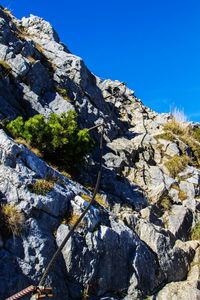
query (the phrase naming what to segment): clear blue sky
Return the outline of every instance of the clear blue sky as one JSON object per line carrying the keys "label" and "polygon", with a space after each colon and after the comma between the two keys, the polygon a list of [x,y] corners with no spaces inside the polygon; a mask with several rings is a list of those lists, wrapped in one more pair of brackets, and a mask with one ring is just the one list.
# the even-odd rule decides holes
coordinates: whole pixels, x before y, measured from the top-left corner
{"label": "clear blue sky", "polygon": [[31,1],[19,0],[5,0],[0,3],[11,9],[17,17],[27,16],[31,13],[42,17],[51,22],[63,41],[73,53],[82,57],[91,71],[102,78],[118,79],[125,82],[146,105],[159,112],[167,112],[172,105],[184,108],[185,112],[191,120],[200,121],[200,0],[98,0],[35,0]]}

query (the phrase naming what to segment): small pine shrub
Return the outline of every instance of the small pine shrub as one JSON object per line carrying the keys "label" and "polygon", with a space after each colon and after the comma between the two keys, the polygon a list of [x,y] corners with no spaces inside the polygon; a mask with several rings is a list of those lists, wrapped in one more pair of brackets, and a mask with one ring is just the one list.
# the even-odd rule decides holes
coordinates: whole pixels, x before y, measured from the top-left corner
{"label": "small pine shrub", "polygon": [[76,121],[77,115],[74,111],[70,111],[66,114],[58,115],[54,113],[51,114],[48,120],[45,119],[43,115],[36,115],[25,122],[21,116],[12,121],[7,125],[7,129],[14,138],[21,138],[25,140],[30,146],[39,149],[44,156],[47,160],[55,162],[56,164],[65,165],[70,165],[76,162],[80,162],[87,153],[91,150],[93,145],[93,141],[90,137],[88,130],[84,129],[80,130]]}
{"label": "small pine shrub", "polygon": [[166,162],[165,165],[169,172],[171,176],[175,178],[179,173],[183,171],[190,162],[190,158],[186,155],[181,156],[175,155],[175,156]]}
{"label": "small pine shrub", "polygon": [[21,234],[23,227],[25,219],[23,213],[18,210],[15,205],[11,204],[4,204],[0,206],[0,217],[1,229],[3,232],[7,237],[11,234],[15,236],[19,236]]}
{"label": "small pine shrub", "polygon": [[49,180],[45,179],[39,179],[34,182],[36,183],[34,183],[29,186],[29,190],[33,193],[37,194],[38,195],[42,195],[44,196],[51,191],[54,187],[55,181],[50,179]]}

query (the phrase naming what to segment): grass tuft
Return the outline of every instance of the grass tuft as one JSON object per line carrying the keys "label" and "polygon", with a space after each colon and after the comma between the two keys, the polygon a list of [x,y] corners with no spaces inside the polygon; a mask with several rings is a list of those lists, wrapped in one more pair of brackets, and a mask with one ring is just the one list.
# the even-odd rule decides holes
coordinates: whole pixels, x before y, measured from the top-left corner
{"label": "grass tuft", "polygon": [[178,192],[178,196],[181,201],[183,201],[187,199],[187,195],[185,191],[184,193],[184,191],[180,189],[179,185],[174,184],[170,187],[173,189],[177,190]]}
{"label": "grass tuft", "polygon": [[167,140],[173,142],[175,141],[175,139],[174,135],[170,132],[167,131],[167,132],[162,133],[155,136],[156,139],[159,140],[157,139],[162,139]]}
{"label": "grass tuft", "polygon": [[67,89],[63,88],[58,87],[60,86],[55,86],[55,89],[58,94],[63,97],[63,99],[67,100],[65,101],[70,101],[70,98],[69,98]]}
{"label": "grass tuft", "polygon": [[25,139],[19,137],[15,139],[15,141],[17,144],[21,144],[25,146],[30,150],[36,155],[41,158],[43,158],[44,155],[43,154],[39,149],[30,145]]}
{"label": "grass tuft", "polygon": [[170,210],[172,205],[171,200],[172,199],[168,196],[163,197],[161,200],[160,198],[159,204],[164,210],[169,211]]}
{"label": "grass tuft", "polygon": [[183,126],[182,127],[180,123],[174,120],[167,122],[164,126],[164,130],[166,131],[170,131],[172,133],[176,135],[181,135],[185,133],[186,129]]}
{"label": "grass tuft", "polygon": [[54,188],[55,180],[51,179],[39,179],[34,182],[36,183],[34,183],[29,186],[29,190],[33,193],[38,194],[36,195],[41,195],[45,196],[48,193]]}
{"label": "grass tuft", "polygon": [[185,169],[188,164],[190,163],[191,159],[186,155],[181,156],[175,155],[174,157],[169,160],[165,163],[165,166],[168,170],[171,176],[174,178],[181,172]]}
{"label": "grass tuft", "polygon": [[196,224],[193,228],[191,232],[191,239],[194,240],[200,240],[200,221],[196,223]]}
{"label": "grass tuft", "polygon": [[[95,198],[95,202],[99,204],[101,206],[105,208],[109,208],[109,206],[107,202],[105,200],[99,193],[97,193]],[[91,198],[91,197],[85,194],[81,194],[81,196],[85,201],[90,202]]]}
{"label": "grass tuft", "polygon": [[19,236],[21,233],[23,228],[24,222],[25,221],[24,214],[17,209],[15,205],[11,204],[5,204],[0,207],[1,224],[3,228],[1,229],[4,231],[9,235],[9,234],[13,234],[15,236]]}
{"label": "grass tuft", "polygon": [[2,60],[0,60],[0,66],[2,70],[0,74],[0,79],[4,78],[5,77],[10,75],[12,70],[10,66],[6,61]]}
{"label": "grass tuft", "polygon": [[[69,216],[64,218],[63,219],[61,223],[67,225],[69,225],[71,227],[75,225],[78,220],[80,216],[81,215],[76,213],[70,212]],[[85,227],[86,224],[84,220],[83,219],[79,225],[81,227]]]}

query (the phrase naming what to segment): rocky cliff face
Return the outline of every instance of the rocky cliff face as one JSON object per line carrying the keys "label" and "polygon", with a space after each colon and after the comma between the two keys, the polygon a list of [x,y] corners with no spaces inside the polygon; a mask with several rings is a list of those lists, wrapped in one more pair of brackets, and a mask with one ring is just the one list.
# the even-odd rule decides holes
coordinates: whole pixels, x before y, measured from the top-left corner
{"label": "rocky cliff face", "polygon": [[[174,124],[170,115],[156,113],[143,105],[130,89],[118,81],[102,80],[91,73],[80,58],[72,54],[59,40],[58,36],[49,23],[35,16],[18,20],[2,7],[0,13],[0,119],[13,119],[20,115],[27,118],[38,113],[48,117],[51,112],[60,113],[73,109],[77,112],[80,127],[92,127],[106,119],[106,128],[104,138],[103,171],[98,202],[92,207],[81,225],[64,248],[46,282],[55,288],[55,300],[72,299],[144,299],[148,297],[154,299],[200,299],[199,282],[199,240],[191,240],[191,228],[196,228],[199,222],[200,174],[198,160],[200,156],[200,143],[192,137],[187,135],[189,124]],[[44,269],[55,251],[70,229],[70,222],[62,222],[70,212],[75,217],[82,212],[91,194],[89,186],[93,186],[98,167],[98,146],[87,159],[87,165],[80,167],[79,181],[75,181],[63,175],[46,163],[23,145],[14,141],[1,128],[0,133],[0,205],[12,204],[23,214],[25,219],[22,233],[18,236],[6,236],[0,227],[0,299],[4,299],[31,284],[37,285]],[[36,181],[46,178],[56,178],[49,192],[40,196],[28,187]],[[99,130],[92,134],[98,144]]]}

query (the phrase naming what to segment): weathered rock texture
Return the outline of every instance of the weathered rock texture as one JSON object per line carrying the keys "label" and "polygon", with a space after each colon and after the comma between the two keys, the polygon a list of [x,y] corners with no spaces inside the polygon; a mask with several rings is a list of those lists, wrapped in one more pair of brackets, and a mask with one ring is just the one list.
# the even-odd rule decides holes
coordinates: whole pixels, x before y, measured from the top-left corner
{"label": "weathered rock texture", "polygon": [[[47,283],[56,288],[55,299],[84,299],[141,299],[154,294],[154,299],[200,299],[198,264],[199,243],[189,242],[191,229],[199,220],[200,171],[192,163],[174,179],[165,166],[166,161],[185,152],[188,156],[192,156],[189,146],[176,137],[171,141],[156,137],[163,132],[163,125],[169,121],[171,116],[167,114],[158,114],[143,105],[130,89],[118,81],[102,80],[91,73],[80,58],[72,54],[59,40],[58,36],[49,23],[35,16],[18,20],[1,7],[0,12],[0,119],[13,119],[20,115],[27,117],[40,113],[48,117],[51,112],[60,113],[73,109],[77,111],[80,128],[90,127],[106,120],[106,129],[104,140],[103,173],[100,191],[107,208],[97,204],[92,207],[79,228],[65,247],[48,278]],[[72,211],[75,216],[82,212],[87,203],[84,199],[83,194],[90,196],[91,192],[85,187],[94,184],[98,167],[98,148],[88,157],[86,166],[80,168],[79,183],[67,178],[51,167],[24,146],[16,143],[1,129],[0,134],[0,204],[12,203],[25,215],[25,222],[22,234],[17,237],[0,235],[0,299],[2,300],[30,284],[37,284],[52,255],[71,227],[66,218]],[[35,195],[28,187],[38,179],[54,177],[54,188],[45,195]],[[99,133],[97,129],[92,135],[98,143]],[[195,256],[195,263],[191,264]]]}

